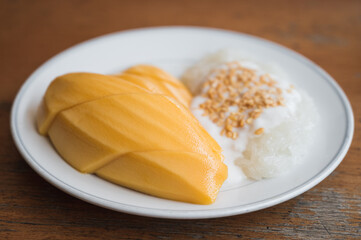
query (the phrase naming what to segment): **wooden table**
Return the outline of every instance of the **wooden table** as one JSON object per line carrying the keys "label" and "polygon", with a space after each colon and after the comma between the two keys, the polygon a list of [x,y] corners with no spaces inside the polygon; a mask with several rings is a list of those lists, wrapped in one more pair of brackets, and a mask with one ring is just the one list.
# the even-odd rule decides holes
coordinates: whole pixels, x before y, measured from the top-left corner
{"label": "wooden table", "polygon": [[[361,239],[361,221],[360,217],[361,201],[361,132],[361,1],[269,1],[265,0],[249,1],[115,1],[42,1],[0,0],[0,68],[1,72],[0,103],[0,192],[0,239],[144,239],[148,238],[175,239],[209,238],[220,239],[246,238],[329,239]],[[57,53],[79,42],[108,33],[127,29],[162,25],[194,25],[229,29],[254,35],[274,41],[299,52],[320,65],[336,79],[348,96],[352,104],[355,116],[355,133],[352,145],[342,164],[324,181],[304,194],[282,204],[261,211],[232,217],[204,220],[167,220],[133,216],[104,209],[84,202],[68,195],[49,184],[34,172],[21,157],[14,144],[9,129],[9,117],[13,100],[20,87],[29,75],[43,62]]]}

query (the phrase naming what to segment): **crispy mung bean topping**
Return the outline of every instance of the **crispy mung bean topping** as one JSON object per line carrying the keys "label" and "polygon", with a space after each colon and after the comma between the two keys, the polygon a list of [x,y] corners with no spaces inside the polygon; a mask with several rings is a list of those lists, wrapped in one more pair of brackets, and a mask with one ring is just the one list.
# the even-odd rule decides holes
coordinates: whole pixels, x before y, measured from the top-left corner
{"label": "crispy mung bean topping", "polygon": [[[202,95],[207,100],[198,106],[204,111],[202,115],[207,116],[216,124],[222,128],[220,134],[236,140],[239,134],[234,129],[242,128],[247,125],[251,125],[253,121],[259,117],[265,109],[280,106],[284,106],[284,99],[282,95],[282,89],[275,86],[278,83],[267,74],[257,76],[255,70],[241,66],[237,61],[227,63],[225,68],[217,68],[211,71],[206,80],[203,86],[204,92]],[[259,135],[264,132],[264,128],[259,128],[253,133]],[[286,91],[291,92],[293,86]]]}
{"label": "crispy mung bean topping", "polygon": [[260,128],[258,129],[254,132],[256,135],[260,135],[264,132],[264,128]]}

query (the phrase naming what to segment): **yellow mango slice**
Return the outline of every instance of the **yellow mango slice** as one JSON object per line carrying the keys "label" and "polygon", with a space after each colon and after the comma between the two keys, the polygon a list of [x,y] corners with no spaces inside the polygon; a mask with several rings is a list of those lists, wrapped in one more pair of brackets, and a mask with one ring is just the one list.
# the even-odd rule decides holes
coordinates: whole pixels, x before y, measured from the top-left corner
{"label": "yellow mango slice", "polygon": [[223,161],[220,145],[207,133],[188,109],[192,97],[189,92],[181,82],[159,68],[145,65],[137,65],[116,76],[112,76],[89,73],[73,73],[64,75],[57,78],[50,84],[38,112],[37,119],[38,130],[43,135],[47,134],[59,154],[72,166],[79,171],[85,173],[94,173],[103,178],[120,185],[155,196],[181,201],[200,204],[209,204],[214,202],[220,188],[227,176],[227,168]]}
{"label": "yellow mango slice", "polygon": [[73,167],[82,172],[91,173],[101,166],[108,163],[114,156],[139,151],[165,150],[172,151],[184,151],[202,154],[214,159],[222,160],[221,149],[215,141],[201,126],[197,120],[188,109],[170,97],[163,95],[147,93],[137,93],[135,94],[124,94],[106,97],[79,104],[58,114],[49,129],[49,137],[58,151]]}
{"label": "yellow mango slice", "polygon": [[169,88],[171,88],[169,90],[174,94],[181,96],[188,104],[185,106],[188,106],[190,102],[192,97],[189,91],[185,86],[184,84],[174,77],[161,69],[154,66],[146,65],[136,65],[124,71],[125,74],[129,74],[141,76],[149,78],[152,78],[157,81],[162,83]]}
{"label": "yellow mango slice", "polygon": [[152,92],[157,93],[162,93],[164,94],[172,97],[179,102],[185,106],[188,107],[192,98],[187,90],[185,92],[183,87],[178,87],[163,81],[158,81],[160,80],[144,75],[137,75],[126,73],[120,73],[122,74],[113,75],[120,78],[126,81],[128,81],[143,88],[147,89]]}
{"label": "yellow mango slice", "polygon": [[154,66],[148,65],[143,65],[139,64],[131,67],[125,70],[124,73],[142,76],[145,76],[153,78],[158,80],[158,81],[170,83],[177,86],[182,86],[181,82],[177,79],[171,75],[161,69]]}
{"label": "yellow mango slice", "polygon": [[46,92],[37,115],[37,122],[38,130],[41,134],[45,135],[55,116],[61,111],[78,104],[98,98],[115,94],[124,93],[143,92],[146,90],[139,86],[112,76],[92,73],[70,73],[58,77],[51,83]]}
{"label": "yellow mango slice", "polygon": [[169,90],[174,98],[180,101],[184,106],[189,107],[192,97],[189,92],[184,86],[180,87],[176,87],[173,85],[169,83],[163,83],[165,87]]}
{"label": "yellow mango slice", "polygon": [[96,171],[97,175],[107,180],[126,187],[155,196],[180,201],[201,204],[210,204],[214,202],[222,184],[227,177],[227,167],[220,161],[214,161],[201,154],[179,151],[175,152],[169,151],[153,151],[151,152],[135,152],[120,156],[113,161],[102,168]]}
{"label": "yellow mango slice", "polygon": [[191,98],[187,95],[182,94],[178,91],[180,87],[176,87],[172,85],[147,76],[143,76],[126,73],[120,73],[122,74],[113,75],[123,80],[128,81],[132,83],[150,91],[154,93],[161,93],[172,97],[176,100],[178,101],[185,106],[188,107],[190,103]]}

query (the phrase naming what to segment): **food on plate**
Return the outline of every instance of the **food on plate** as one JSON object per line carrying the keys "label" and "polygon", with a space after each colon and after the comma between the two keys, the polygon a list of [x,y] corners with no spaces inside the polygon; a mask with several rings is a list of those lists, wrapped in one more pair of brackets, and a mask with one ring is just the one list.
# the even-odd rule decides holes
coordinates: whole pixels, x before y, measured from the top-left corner
{"label": "food on plate", "polygon": [[247,178],[256,180],[278,176],[288,171],[304,157],[311,145],[316,132],[316,125],[319,117],[312,99],[285,75],[283,71],[271,64],[262,64],[255,59],[245,58],[237,52],[226,50],[207,56],[183,73],[182,80],[186,85],[157,67],[145,65],[136,65],[118,74],[106,75],[91,73],[70,73],[57,77],[48,87],[38,112],[37,123],[39,133],[47,135],[60,155],[73,167],[82,173],[93,173],[111,182],[148,194],[169,199],[200,204],[212,204],[225,181],[225,186],[238,185]]}
{"label": "food on plate", "polygon": [[37,115],[37,123],[39,132],[44,135],[47,133],[49,127],[58,113],[76,105],[98,98],[104,97],[110,95],[124,93],[138,93],[143,92],[145,90],[134,84],[124,81],[119,85],[120,80],[115,77],[106,75],[91,73],[70,73],[57,77],[50,85],[45,94]]}
{"label": "food on plate", "polygon": [[51,83],[46,92],[37,117],[38,130],[42,134],[47,135],[60,155],[73,167],[82,173],[93,173],[107,180],[135,190],[159,197],[175,200],[201,204],[209,204],[214,202],[221,186],[227,177],[227,167],[223,162],[222,150],[218,144],[205,130],[188,109],[191,95],[182,83],[162,70],[152,66],[139,65],[113,76],[89,73],[73,73],[64,75],[57,78]]}
{"label": "food on plate", "polygon": [[224,50],[206,57],[185,72],[182,79],[194,95],[190,108],[193,113],[204,127],[219,144],[222,148],[229,171],[228,183],[240,181],[246,177],[253,179],[259,179],[277,176],[289,170],[293,164],[297,163],[307,151],[314,136],[314,129],[318,119],[318,115],[312,100],[305,92],[294,86],[282,72],[275,67],[268,65],[261,64],[256,60],[244,59],[241,54],[228,50]]}
{"label": "food on plate", "polygon": [[174,98],[187,107],[189,106],[192,97],[187,88],[177,79],[171,75],[164,71],[158,68],[152,66],[142,65],[136,65],[119,74],[114,75],[125,80],[131,82],[152,92],[163,93],[170,96]]}
{"label": "food on plate", "polygon": [[[93,73],[70,73],[58,77],[51,83],[44,96],[37,118],[37,125],[41,134],[46,134],[48,128],[54,117],[61,111],[77,104],[85,102],[94,99],[114,94],[143,92],[146,90],[156,93],[162,93],[170,96],[174,98],[185,106],[189,105],[191,98],[190,94],[183,84],[173,77],[160,69],[151,66],[143,65],[137,65],[128,69],[124,72],[120,74],[112,76]],[[122,79],[121,84],[119,78]]]}

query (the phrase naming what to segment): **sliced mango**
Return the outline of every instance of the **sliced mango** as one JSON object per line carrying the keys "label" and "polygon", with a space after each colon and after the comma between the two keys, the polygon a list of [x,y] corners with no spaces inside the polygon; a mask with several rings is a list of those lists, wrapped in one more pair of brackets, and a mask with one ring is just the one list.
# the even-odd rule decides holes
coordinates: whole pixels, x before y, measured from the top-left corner
{"label": "sliced mango", "polygon": [[120,73],[122,74],[113,75],[123,80],[128,81],[132,83],[150,91],[154,93],[161,93],[172,97],[176,100],[178,101],[185,106],[188,107],[190,103],[191,98],[189,95],[180,93],[179,90],[180,87],[176,87],[173,85],[160,81],[156,79],[145,76],[136,75],[127,73]]}
{"label": "sliced mango", "polygon": [[126,74],[131,74],[154,79],[155,81],[163,83],[171,92],[177,96],[181,96],[188,104],[185,106],[189,106],[192,97],[191,94],[184,84],[174,77],[161,69],[154,66],[146,65],[136,65],[123,72]]}
{"label": "sliced mango", "polygon": [[41,134],[45,135],[55,116],[61,111],[80,103],[86,102],[98,98],[115,94],[124,93],[143,92],[146,90],[139,86],[112,76],[92,73],[70,73],[58,77],[51,83],[46,92],[37,115],[37,123],[38,129]]}
{"label": "sliced mango", "polygon": [[158,81],[170,83],[177,86],[182,86],[181,82],[177,79],[171,75],[161,69],[154,66],[148,65],[143,65],[139,64],[141,65],[136,65],[129,68],[124,71],[124,73],[132,74],[134,75],[145,76],[156,79]]}
{"label": "sliced mango", "polygon": [[223,161],[220,147],[212,137],[207,133],[188,109],[191,96],[182,83],[162,70],[151,66],[137,65],[116,76],[87,73],[74,73],[61,76],[55,79],[48,88],[38,112],[37,119],[38,129],[41,134],[48,135],[55,148],[64,159],[77,170],[84,173],[94,173],[103,178],[126,187],[152,195],[169,199],[201,204],[210,204],[214,201],[222,184],[227,177],[227,168]]}
{"label": "sliced mango", "polygon": [[115,154],[125,154],[130,152],[160,150],[193,152],[209,156],[214,159],[222,159],[221,148],[200,125],[194,116],[182,105],[165,95],[146,93],[122,94],[103,98],[77,105],[58,114],[49,130],[49,137],[58,151],[73,167],[82,172],[92,173],[98,168],[109,162]]}
{"label": "sliced mango", "polygon": [[[224,180],[227,175],[227,167],[219,161],[213,161],[203,155],[190,152],[179,151],[175,152],[169,151],[153,151],[151,152],[136,152],[123,155],[120,156],[110,163],[102,168],[96,171],[97,175],[107,180],[126,187],[155,196],[175,200],[200,204],[208,204],[213,203]],[[205,175],[208,180],[212,181],[205,181]]]}

